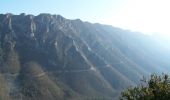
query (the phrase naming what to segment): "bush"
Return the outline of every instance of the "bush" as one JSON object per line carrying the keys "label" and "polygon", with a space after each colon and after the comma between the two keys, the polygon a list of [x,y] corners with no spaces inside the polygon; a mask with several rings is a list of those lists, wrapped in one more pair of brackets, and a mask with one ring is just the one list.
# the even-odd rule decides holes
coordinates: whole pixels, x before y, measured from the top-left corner
{"label": "bush", "polygon": [[131,87],[121,93],[121,98],[119,99],[124,100],[170,100],[170,79],[168,75],[167,74],[163,74],[159,76],[160,75],[153,74],[151,75],[149,80],[143,79],[142,82],[144,83],[136,87]]}

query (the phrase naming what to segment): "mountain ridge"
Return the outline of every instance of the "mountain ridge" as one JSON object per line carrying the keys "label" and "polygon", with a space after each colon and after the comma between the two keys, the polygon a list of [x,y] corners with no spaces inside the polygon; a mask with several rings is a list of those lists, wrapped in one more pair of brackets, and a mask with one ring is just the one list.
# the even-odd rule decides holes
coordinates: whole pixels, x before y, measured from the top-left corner
{"label": "mountain ridge", "polygon": [[[146,35],[138,34],[132,32],[109,26],[100,24],[92,24],[88,22],[84,22],[78,19],[76,20],[70,20],[65,18],[60,15],[42,14],[35,16],[22,14],[18,15],[8,14],[0,14],[0,66],[0,76],[2,76],[2,80],[0,79],[6,89],[0,89],[0,93],[4,99],[2,100],[13,100],[17,99],[32,100],[54,100],[71,100],[102,99],[109,100],[116,99],[121,90],[129,86],[138,84],[138,80],[145,75],[148,75],[152,73],[158,73],[165,72],[169,69],[167,65],[169,64],[168,57],[169,53],[162,53],[162,51],[166,51],[166,48],[159,48],[162,46],[154,45],[156,41]],[[162,57],[159,60],[160,53]],[[166,67],[159,67],[164,65]],[[2,92],[6,90],[5,94]],[[162,49],[161,53],[159,49]]]}

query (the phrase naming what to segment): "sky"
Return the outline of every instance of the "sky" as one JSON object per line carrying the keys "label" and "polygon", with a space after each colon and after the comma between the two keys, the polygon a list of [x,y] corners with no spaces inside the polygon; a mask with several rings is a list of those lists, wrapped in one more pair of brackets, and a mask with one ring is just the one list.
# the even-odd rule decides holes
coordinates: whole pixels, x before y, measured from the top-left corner
{"label": "sky", "polygon": [[142,32],[146,34],[151,34],[155,33],[157,34],[161,34],[165,36],[170,36],[170,0],[1,0],[0,4],[1,10],[0,8],[0,13],[4,13],[2,14],[9,13],[18,14],[22,13],[38,15],[40,13],[46,13],[57,14],[61,15],[66,18],[71,19],[80,19],[84,21],[88,21],[94,23],[98,23],[107,24],[124,29],[127,29],[133,31],[137,31]]}

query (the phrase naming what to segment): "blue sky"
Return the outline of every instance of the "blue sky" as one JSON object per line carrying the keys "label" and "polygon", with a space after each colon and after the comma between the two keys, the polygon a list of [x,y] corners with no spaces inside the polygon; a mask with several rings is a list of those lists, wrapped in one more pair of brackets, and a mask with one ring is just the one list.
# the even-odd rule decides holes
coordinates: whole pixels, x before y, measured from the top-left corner
{"label": "blue sky", "polygon": [[160,33],[164,34],[169,35],[170,31],[169,27],[170,25],[170,16],[169,12],[170,8],[170,0],[1,0],[0,7],[1,7],[0,12],[1,13],[7,13],[9,12],[15,14],[25,13],[28,14],[32,14],[36,15],[40,13],[44,13],[59,14],[66,18],[72,19],[76,19],[78,18],[84,21],[88,21],[94,23],[98,22],[99,23],[108,24],[125,29],[128,29],[134,31],[138,31],[143,32],[148,34],[155,33]]}
{"label": "blue sky", "polygon": [[45,13],[59,14],[65,17],[70,18],[74,18],[72,19],[79,18],[85,20],[95,21],[99,19],[105,18],[105,16],[109,16],[110,13],[113,13],[117,11],[124,2],[123,2],[124,0],[85,0],[1,0],[1,2],[0,4],[1,8],[0,13],[5,13],[10,12],[15,14],[19,14],[23,12],[28,13],[34,14]]}

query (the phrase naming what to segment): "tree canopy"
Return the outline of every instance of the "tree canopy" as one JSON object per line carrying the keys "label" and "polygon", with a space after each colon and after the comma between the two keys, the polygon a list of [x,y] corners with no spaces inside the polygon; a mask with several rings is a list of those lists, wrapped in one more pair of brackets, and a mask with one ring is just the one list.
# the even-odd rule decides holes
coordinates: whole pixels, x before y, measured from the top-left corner
{"label": "tree canopy", "polygon": [[123,100],[170,100],[170,80],[169,75],[165,74],[160,75],[152,74],[149,79],[150,80],[143,79],[141,84],[140,85],[135,87],[131,87],[121,93],[121,95],[120,99]]}

